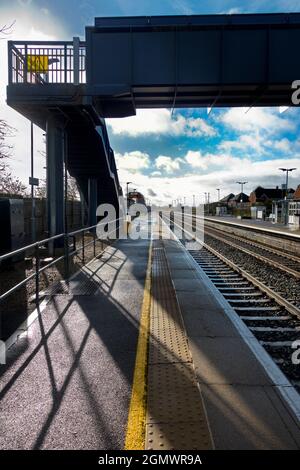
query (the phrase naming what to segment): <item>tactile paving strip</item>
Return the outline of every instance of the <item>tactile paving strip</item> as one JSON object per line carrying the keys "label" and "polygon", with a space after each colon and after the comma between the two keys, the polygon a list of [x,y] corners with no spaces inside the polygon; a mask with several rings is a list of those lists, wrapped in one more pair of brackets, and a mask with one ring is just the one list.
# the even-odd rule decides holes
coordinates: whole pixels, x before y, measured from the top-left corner
{"label": "tactile paving strip", "polygon": [[202,428],[199,423],[189,423],[189,427],[184,423],[178,423],[177,425],[165,423],[154,423],[146,426],[146,450],[208,450],[212,449],[211,439],[207,431],[207,427]]}
{"label": "tactile paving strip", "polygon": [[189,351],[187,339],[182,329],[176,328],[160,328],[155,333],[150,330],[149,351],[149,364],[154,364],[178,362],[182,362],[184,363],[191,362],[191,357]]}
{"label": "tactile paving strip", "polygon": [[150,326],[147,406],[146,427],[146,442],[144,447],[148,450],[171,449],[182,450],[186,449],[193,450],[212,449],[212,443],[205,412],[194,370],[181,314],[172,282],[165,253],[162,242],[157,242],[153,251]]}
{"label": "tactile paving strip", "polygon": [[147,424],[158,422],[165,423],[176,422],[174,423],[194,422],[205,423],[203,416],[204,411],[201,400],[199,400],[199,390],[192,365],[183,363],[173,363],[171,364],[161,364],[150,368],[148,378],[148,397],[147,416],[146,420]]}

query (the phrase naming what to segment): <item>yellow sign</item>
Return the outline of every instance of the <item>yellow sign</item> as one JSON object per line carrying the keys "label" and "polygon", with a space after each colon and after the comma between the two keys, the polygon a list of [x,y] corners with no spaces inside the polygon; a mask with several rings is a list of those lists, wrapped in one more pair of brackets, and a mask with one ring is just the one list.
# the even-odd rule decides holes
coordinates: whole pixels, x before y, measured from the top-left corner
{"label": "yellow sign", "polygon": [[48,60],[48,56],[44,55],[28,55],[27,58],[27,68],[28,72],[46,73],[48,70],[49,61]]}

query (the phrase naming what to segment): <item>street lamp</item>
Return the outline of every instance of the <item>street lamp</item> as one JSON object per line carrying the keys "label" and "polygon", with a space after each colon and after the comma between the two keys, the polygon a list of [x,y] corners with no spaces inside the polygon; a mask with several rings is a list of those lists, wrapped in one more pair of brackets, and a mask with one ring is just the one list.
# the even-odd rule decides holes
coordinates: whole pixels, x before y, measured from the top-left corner
{"label": "street lamp", "polygon": [[218,194],[218,203],[220,200],[220,188],[215,189],[217,190]]}
{"label": "street lamp", "polygon": [[241,186],[241,197],[240,201],[242,204],[243,200],[243,189],[244,185],[248,183],[247,181],[239,181],[235,183],[242,185]]}
{"label": "street lamp", "polygon": [[288,178],[289,172],[291,172],[297,169],[298,168],[280,168],[278,169],[284,172],[286,172],[286,182],[285,195],[285,199],[287,199],[288,187]]}
{"label": "street lamp", "polygon": [[287,199],[288,189],[288,178],[289,172],[291,172],[297,169],[298,168],[280,168],[278,169],[286,173],[285,198],[285,204],[284,202],[285,212],[284,217],[285,221],[285,225],[288,225],[288,203]]}
{"label": "street lamp", "polygon": [[193,195],[193,207],[195,207],[195,195]]}
{"label": "street lamp", "polygon": [[130,182],[126,182],[126,193],[127,197],[126,204],[126,210],[127,208],[126,212],[128,216],[129,199],[129,184],[133,183],[129,181]]}
{"label": "street lamp", "polygon": [[208,192],[207,195],[208,210],[208,217],[210,214],[210,192]]}
{"label": "street lamp", "polygon": [[126,182],[126,189],[127,199],[129,195],[129,184],[133,183],[130,181],[128,182]]}

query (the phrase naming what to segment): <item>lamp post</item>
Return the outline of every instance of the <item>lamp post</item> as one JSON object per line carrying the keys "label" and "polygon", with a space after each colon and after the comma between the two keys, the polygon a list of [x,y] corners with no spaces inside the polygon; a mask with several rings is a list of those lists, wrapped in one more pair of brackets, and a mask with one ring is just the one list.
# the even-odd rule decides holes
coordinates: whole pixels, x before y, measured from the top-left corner
{"label": "lamp post", "polygon": [[285,225],[288,225],[288,202],[287,198],[288,192],[288,182],[289,172],[291,172],[297,169],[298,168],[280,168],[278,169],[286,173],[286,177],[285,192],[285,201],[284,206],[285,208],[284,213],[285,211],[284,217],[285,221]]}
{"label": "lamp post", "polygon": [[217,190],[218,194],[218,203],[220,200],[220,188],[215,189]]}
{"label": "lamp post", "polygon": [[207,195],[208,210],[208,217],[210,214],[210,192],[208,192]]}
{"label": "lamp post", "polygon": [[297,169],[298,168],[280,168],[278,169],[286,173],[286,180],[285,195],[285,199],[287,199],[288,187],[288,180],[289,172],[291,172]]}
{"label": "lamp post", "polygon": [[32,242],[36,242],[36,233],[35,214],[35,209],[34,188],[34,183],[35,185],[34,178],[34,150],[33,123],[31,120],[31,175],[30,179],[31,187],[31,218]]}
{"label": "lamp post", "polygon": [[193,195],[193,207],[195,207],[195,195]]}
{"label": "lamp post", "polygon": [[133,183],[129,181],[130,182],[126,182],[126,197],[127,195],[126,206],[127,209],[126,212],[128,216],[129,199],[128,196],[129,198],[129,184]]}
{"label": "lamp post", "polygon": [[242,185],[241,186],[241,197],[240,201],[242,204],[243,200],[243,189],[244,185],[248,183],[247,181],[239,181],[235,183]]}

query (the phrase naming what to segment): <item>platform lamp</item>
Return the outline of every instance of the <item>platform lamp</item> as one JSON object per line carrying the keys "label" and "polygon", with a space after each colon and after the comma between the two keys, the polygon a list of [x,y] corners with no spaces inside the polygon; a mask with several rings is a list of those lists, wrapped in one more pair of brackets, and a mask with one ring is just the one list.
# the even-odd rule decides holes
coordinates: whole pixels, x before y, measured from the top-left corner
{"label": "platform lamp", "polygon": [[218,203],[220,200],[220,188],[215,189],[217,190],[218,194]]}
{"label": "platform lamp", "polygon": [[289,172],[291,172],[297,169],[298,168],[280,168],[278,169],[286,173],[286,180],[285,195],[285,199],[287,199],[288,189],[288,180]]}
{"label": "platform lamp", "polygon": [[286,173],[286,177],[285,192],[285,201],[284,205],[285,209],[285,213],[284,217],[285,221],[285,225],[289,224],[288,223],[288,203],[287,199],[288,191],[288,180],[289,172],[291,172],[297,169],[298,168],[280,168],[278,169]]}
{"label": "platform lamp", "polygon": [[243,200],[243,189],[244,185],[248,183],[247,181],[239,181],[235,183],[242,185],[241,186],[241,197],[240,201],[242,204]]}
{"label": "platform lamp", "polygon": [[129,192],[129,184],[133,183],[129,181],[130,182],[126,182],[126,191],[127,199],[126,203],[127,211],[126,210],[127,214],[128,216],[128,208],[129,200],[128,202]]}

